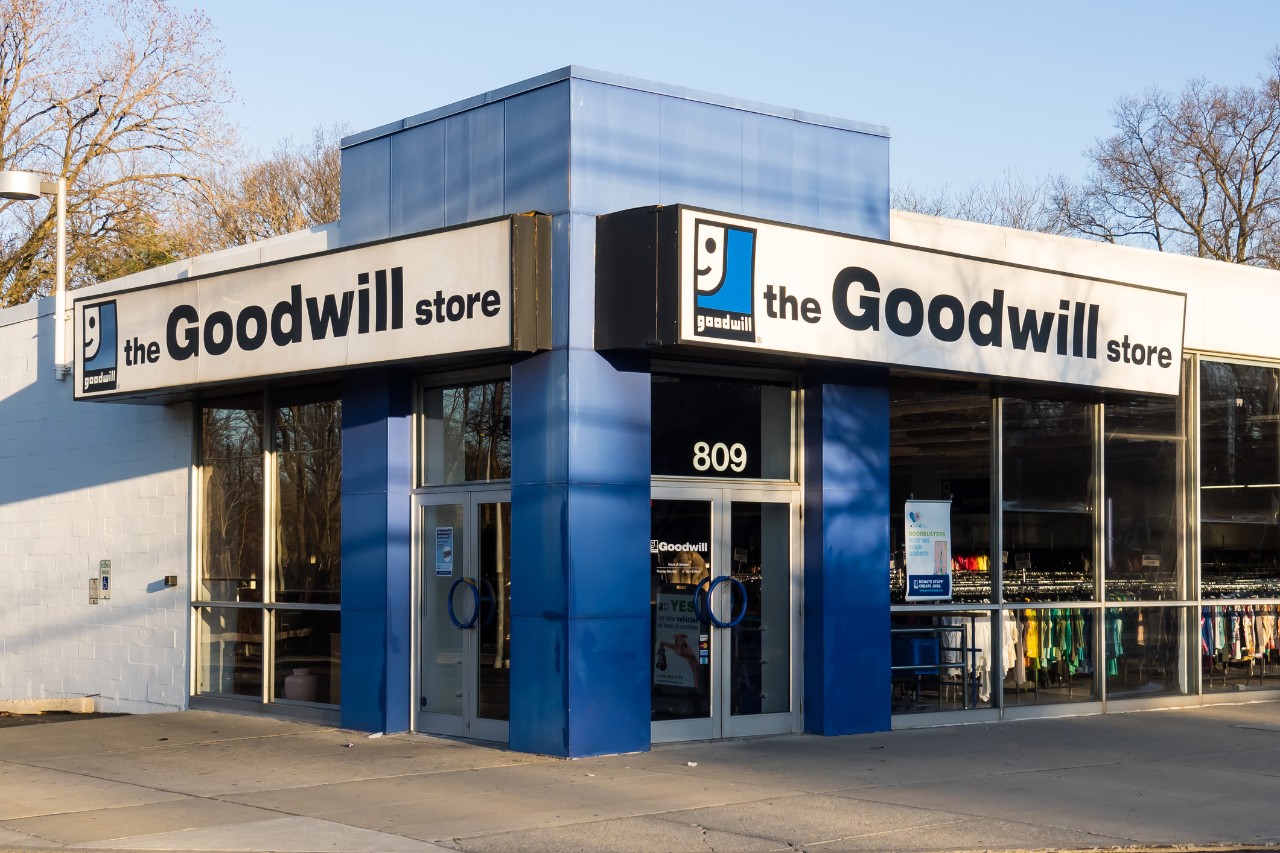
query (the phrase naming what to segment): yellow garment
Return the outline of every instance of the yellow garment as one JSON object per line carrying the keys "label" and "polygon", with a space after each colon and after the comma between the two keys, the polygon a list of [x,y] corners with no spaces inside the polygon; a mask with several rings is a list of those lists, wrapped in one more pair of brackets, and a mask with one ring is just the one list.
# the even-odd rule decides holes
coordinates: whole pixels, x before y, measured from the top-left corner
{"label": "yellow garment", "polygon": [[1026,610],[1025,613],[1028,619],[1026,637],[1026,648],[1025,653],[1027,658],[1034,661],[1038,661],[1040,657],[1040,634],[1037,611],[1032,610]]}

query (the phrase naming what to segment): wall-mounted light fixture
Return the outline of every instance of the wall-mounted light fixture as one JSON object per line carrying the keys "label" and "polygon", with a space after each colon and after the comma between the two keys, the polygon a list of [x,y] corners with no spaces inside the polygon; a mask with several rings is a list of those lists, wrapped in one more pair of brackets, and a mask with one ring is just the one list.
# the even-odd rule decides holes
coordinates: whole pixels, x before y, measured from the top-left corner
{"label": "wall-mounted light fixture", "polygon": [[66,243],[65,238],[66,198],[66,180],[60,177],[54,181],[43,180],[37,173],[22,171],[0,171],[0,198],[19,200],[35,200],[43,196],[54,196],[56,200],[56,263],[54,293],[55,300],[54,345],[55,377],[63,380],[72,370],[66,357],[65,334],[66,307],[65,292]]}

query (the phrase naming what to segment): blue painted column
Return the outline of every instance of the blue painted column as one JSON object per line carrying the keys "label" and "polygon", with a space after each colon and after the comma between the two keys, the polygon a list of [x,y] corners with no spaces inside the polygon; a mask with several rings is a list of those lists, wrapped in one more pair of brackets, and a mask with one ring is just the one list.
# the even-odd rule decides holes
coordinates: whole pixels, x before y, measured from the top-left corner
{"label": "blue painted column", "polygon": [[594,218],[587,216],[557,216],[553,237],[553,274],[555,278],[555,348],[512,366],[512,638],[510,739],[513,750],[572,757],[646,750],[650,746],[649,647],[649,502],[650,380],[647,362],[628,363],[602,356],[591,347],[594,310]]}
{"label": "blue painted column", "polygon": [[347,373],[343,379],[342,490],[342,580],[341,584],[342,676],[341,725],[363,731],[405,732],[410,725],[412,532],[411,465],[412,455],[411,384],[408,379],[384,372]]}
{"label": "blue painted column", "polygon": [[888,372],[871,369],[807,376],[805,391],[805,602],[804,723],[806,732],[828,735],[889,730],[890,724],[889,497],[889,423]]}

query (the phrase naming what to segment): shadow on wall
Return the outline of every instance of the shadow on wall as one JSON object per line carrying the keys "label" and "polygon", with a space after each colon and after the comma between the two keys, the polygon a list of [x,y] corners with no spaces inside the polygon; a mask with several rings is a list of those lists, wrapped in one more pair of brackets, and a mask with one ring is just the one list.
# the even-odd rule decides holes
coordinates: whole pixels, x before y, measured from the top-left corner
{"label": "shadow on wall", "polygon": [[[0,521],[5,519],[4,506],[148,477],[159,473],[184,471],[192,462],[192,415],[188,403],[168,406],[74,401],[72,376],[60,381],[54,378],[52,299],[43,299],[39,317],[0,327],[0,371],[7,375],[0,376],[0,500]],[[33,510],[31,521],[50,517],[52,513]],[[140,487],[138,497],[157,496]]]}

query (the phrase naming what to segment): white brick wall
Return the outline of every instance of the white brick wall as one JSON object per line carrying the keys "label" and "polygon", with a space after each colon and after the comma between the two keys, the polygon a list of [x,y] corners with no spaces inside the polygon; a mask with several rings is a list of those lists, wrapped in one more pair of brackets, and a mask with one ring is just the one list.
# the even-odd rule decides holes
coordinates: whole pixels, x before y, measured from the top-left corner
{"label": "white brick wall", "polygon": [[[54,698],[94,695],[99,710],[136,713],[184,708],[187,700],[189,468],[192,454],[192,418],[188,404],[166,406],[73,401],[71,380],[57,381],[53,374],[51,298],[0,312],[0,699]],[[89,583],[102,559],[111,559],[111,599],[89,605]],[[164,575],[178,575],[179,587],[164,588]]]}

